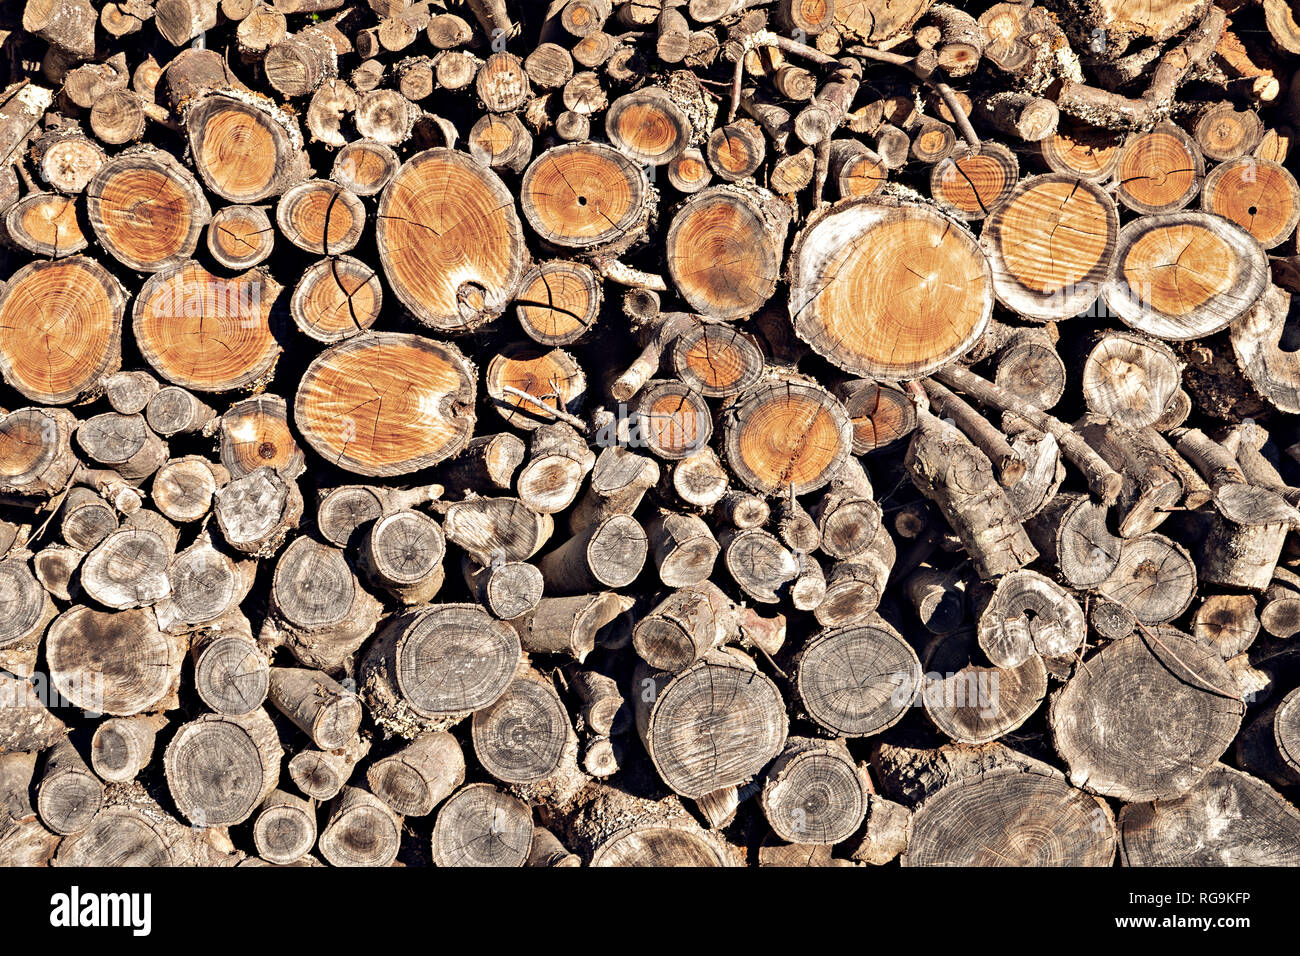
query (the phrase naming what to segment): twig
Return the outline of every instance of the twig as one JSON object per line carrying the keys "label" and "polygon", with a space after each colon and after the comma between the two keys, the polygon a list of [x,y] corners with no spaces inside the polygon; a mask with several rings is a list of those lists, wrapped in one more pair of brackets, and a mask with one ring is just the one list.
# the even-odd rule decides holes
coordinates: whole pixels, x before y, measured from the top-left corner
{"label": "twig", "polygon": [[554,408],[532,394],[512,386],[502,385],[500,390],[505,393],[522,399],[545,411],[557,419],[570,424],[579,429],[586,429],[586,423],[580,418],[560,408]]}

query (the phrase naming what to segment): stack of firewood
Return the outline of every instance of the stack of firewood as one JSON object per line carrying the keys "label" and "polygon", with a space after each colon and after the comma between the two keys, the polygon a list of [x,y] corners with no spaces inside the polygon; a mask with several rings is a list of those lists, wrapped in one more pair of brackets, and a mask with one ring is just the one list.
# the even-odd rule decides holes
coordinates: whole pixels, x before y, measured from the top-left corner
{"label": "stack of firewood", "polygon": [[1300,128],[1300,25],[1287,0],[1063,0],[952,4],[907,0],[25,0],[0,12],[0,700],[0,863],[75,865],[704,865],[1300,863],[1300,508],[1300,257],[1292,128]]}

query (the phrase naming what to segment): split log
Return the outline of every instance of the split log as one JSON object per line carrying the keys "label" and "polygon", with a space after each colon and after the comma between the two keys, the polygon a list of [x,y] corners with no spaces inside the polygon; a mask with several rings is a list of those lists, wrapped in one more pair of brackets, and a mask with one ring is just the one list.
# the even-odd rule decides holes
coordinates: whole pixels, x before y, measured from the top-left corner
{"label": "split log", "polygon": [[269,557],[279,550],[292,528],[296,527],[302,515],[303,499],[296,483],[284,478],[272,468],[260,468],[244,477],[230,481],[215,492],[213,509],[224,540],[235,550],[260,557]]}
{"label": "split log", "polygon": [[0,672],[0,710],[0,752],[6,753],[20,751],[36,752],[49,748],[65,737],[67,729],[63,722],[50,711],[41,700],[36,688],[32,683],[4,672]]}

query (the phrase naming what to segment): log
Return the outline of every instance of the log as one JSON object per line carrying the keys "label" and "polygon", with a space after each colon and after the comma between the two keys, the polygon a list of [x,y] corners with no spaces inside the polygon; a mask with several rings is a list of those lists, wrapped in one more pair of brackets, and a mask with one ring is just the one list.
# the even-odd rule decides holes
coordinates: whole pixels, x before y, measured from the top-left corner
{"label": "log", "polygon": [[582,263],[565,260],[552,260],[532,267],[521,280],[515,304],[516,315],[522,329],[529,338],[544,346],[556,347],[568,345],[581,339],[596,322],[603,302],[601,283],[593,269]]}
{"label": "log", "polygon": [[921,665],[915,653],[896,631],[879,618],[870,619],[865,623],[827,629],[817,634],[797,653],[792,681],[794,692],[801,707],[812,721],[837,736],[860,737],[878,733],[900,721],[921,688],[922,676]]}
{"label": "log", "polygon": [[864,770],[855,765],[843,741],[825,741],[801,737],[788,739],[784,750],[768,771],[761,795],[762,810],[778,837],[795,843],[832,845],[844,841],[858,829],[866,815],[869,786]]}
{"label": "log", "polygon": [[[175,698],[181,675],[182,651],[177,641],[159,630],[155,616],[145,608],[121,611],[100,611],[78,605],[67,610],[52,622],[46,636],[46,657],[52,683],[66,699],[86,711],[117,716],[130,716],[167,708]],[[113,660],[113,668],[105,670],[99,662]]]}
{"label": "log", "polygon": [[[1122,808],[1118,817],[1123,864],[1131,866],[1173,865],[1199,866],[1216,865],[1292,865],[1300,853],[1293,836],[1296,810],[1271,787],[1246,773],[1217,764],[1186,795],[1149,802],[1129,804]],[[1221,808],[1229,805],[1237,809],[1232,815],[1225,815]],[[1187,833],[1199,833],[1201,838],[1187,841]]]}
{"label": "log", "polygon": [[404,509],[386,514],[370,526],[361,555],[362,566],[371,581],[406,604],[417,604],[431,600],[438,592],[444,581],[443,562],[446,552],[445,538],[437,522],[422,512]]}
{"label": "log", "polygon": [[[634,684],[643,691],[635,699],[638,732],[663,781],[679,795],[698,798],[721,788],[746,782],[782,750],[787,734],[787,722],[776,685],[757,672],[751,660],[737,653],[716,651],[674,676],[642,667],[634,677]],[[699,723],[686,722],[674,716],[685,712],[705,715]]]}
{"label": "log", "polygon": [[709,651],[731,640],[736,634],[739,626],[736,607],[716,585],[707,581],[693,586],[683,587],[670,593],[633,627],[632,642],[638,655],[651,667],[667,673],[677,673],[706,656]]}
{"label": "log", "polygon": [[211,534],[205,530],[191,544],[173,558],[166,570],[171,592],[154,607],[162,627],[171,629],[179,625],[206,625],[219,621],[235,610],[251,588],[255,570],[254,565],[246,561],[236,561],[218,549]]}
{"label": "log", "polygon": [[979,242],[989,261],[993,277],[993,290],[999,302],[1024,317],[1046,321],[1068,318],[1088,310],[1094,303],[1109,272],[1119,230],[1119,219],[1116,207],[1104,189],[1094,183],[1061,174],[1052,173],[1022,180],[987,218]]}
{"label": "log", "polygon": [[276,220],[281,234],[301,250],[325,256],[338,255],[349,252],[359,240],[366,221],[366,212],[359,198],[338,184],[328,180],[307,180],[286,190],[277,203]]}
{"label": "log", "polygon": [[142,355],[160,377],[190,390],[221,392],[249,386],[271,374],[282,351],[271,330],[271,310],[282,288],[266,273],[254,270],[231,279],[219,278],[191,259],[157,272],[146,281],[134,303],[132,328]]}
{"label": "log", "polygon": [[0,291],[0,325],[9,331],[0,347],[0,376],[12,388],[33,401],[51,405],[94,396],[102,386],[102,379],[119,368],[122,318],[125,302],[122,286],[94,260],[75,255],[61,260],[29,263],[16,271]]}
{"label": "log", "polygon": [[[890,380],[919,377],[945,365],[966,350],[982,335],[992,310],[992,286],[989,266],[972,239],[935,213],[920,206],[881,207],[860,199],[836,207],[807,227],[795,241],[791,259],[790,308],[797,335],[829,361],[854,374]],[[865,308],[866,323],[845,324],[841,298],[860,288],[895,289],[901,284],[909,292],[870,299],[858,306],[855,315]],[[889,249],[888,254],[864,255],[867,249]]]}
{"label": "log", "polygon": [[842,404],[820,387],[802,381],[777,379],[759,385],[742,395],[724,412],[722,448],[731,471],[751,490],[764,494],[783,492],[798,495],[821,488],[833,477],[849,453],[851,445],[851,424]]}
{"label": "log", "polygon": [[528,860],[534,836],[534,827],[531,810],[522,800],[509,795],[486,783],[474,783],[459,789],[439,809],[432,833],[432,857],[437,866],[520,867]]}
{"label": "log", "polygon": [[135,778],[153,759],[157,733],[166,726],[166,718],[160,714],[125,718],[109,718],[98,725],[91,740],[90,761],[95,773],[108,783],[126,783]]}
{"label": "log", "polygon": [[497,176],[464,155],[445,149],[431,149],[413,156],[395,174],[383,191],[376,211],[375,240],[384,270],[394,294],[422,324],[447,332],[470,331],[502,314],[521,277],[525,266],[523,232],[509,192]]}
{"label": "log", "polygon": [[1300,220],[1300,186],[1286,168],[1276,163],[1251,157],[1221,163],[1213,168],[1206,177],[1201,190],[1201,209],[1229,219],[1248,231],[1266,249],[1275,248],[1293,235]]}
{"label": "log", "polygon": [[[1069,766],[1071,781],[1083,789],[1132,803],[1181,796],[1197,784],[1230,743],[1239,728],[1243,711],[1236,682],[1213,650],[1170,628],[1144,629],[1094,653],[1052,701],[1049,713],[1055,747]],[[1136,698],[1129,688],[1138,685],[1152,689]],[[1175,726],[1192,729],[1188,735],[1170,733]],[[1141,751],[1132,750],[1132,739],[1142,739]]]}
{"label": "log", "polygon": [[252,204],[280,194],[309,175],[309,167],[302,149],[302,136],[295,119],[267,100],[235,90],[191,97],[184,111],[184,124],[197,171],[207,187],[222,198],[234,203]]}
{"label": "log", "polygon": [[253,825],[253,840],[259,855],[268,862],[279,865],[289,865],[303,859],[316,843],[317,827],[315,808],[311,802],[278,789],[267,796],[259,810]]}
{"label": "log", "polygon": [[228,545],[238,551],[260,557],[269,557],[279,550],[292,528],[296,527],[302,515],[303,503],[301,492],[293,481],[285,479],[272,468],[259,468],[245,477],[232,480],[214,493],[214,511],[221,534]]}
{"label": "log", "polygon": [[923,412],[919,426],[907,453],[908,469],[918,489],[937,504],[962,540],[980,577],[987,579],[1021,568],[1036,558],[1038,553],[1013,512],[1004,492],[995,479],[989,459],[954,428]]}
{"label": "log", "polygon": [[11,205],[4,216],[4,231],[11,243],[37,255],[58,258],[83,251],[89,243],[77,219],[76,203],[70,197],[49,193],[38,192],[29,194]]}
{"label": "log", "polygon": [[351,777],[354,766],[368,753],[370,746],[366,738],[359,736],[337,751],[323,751],[313,748],[305,748],[294,755],[288,762],[288,772],[295,785],[307,796],[318,801],[333,800]]}
{"label": "log", "polygon": [[792,213],[788,205],[770,193],[752,186],[731,185],[711,187],[691,196],[676,212],[666,234],[665,247],[669,273],[680,295],[701,315],[715,319],[732,319],[752,314],[773,295],[781,269],[781,249]]}
{"label": "log", "polygon": [[302,664],[327,670],[339,670],[373,632],[382,612],[380,603],[361,586],[341,550],[302,536],[291,541],[277,561],[271,589],[271,598],[276,624],[266,623],[283,632],[292,653]]}
{"label": "log", "polygon": [[262,263],[272,252],[275,236],[269,219],[263,210],[255,206],[231,205],[218,210],[212,215],[207,232],[207,248],[215,260],[226,269],[237,271],[250,269]]}
{"label": "log", "polygon": [[541,783],[561,771],[567,749],[571,761],[576,744],[576,737],[563,704],[551,683],[534,671],[523,671],[496,701],[474,713],[471,723],[471,735],[476,759],[489,774],[502,783],[516,785]]}
{"label": "log", "polygon": [[367,772],[367,782],[371,791],[397,813],[406,816],[426,816],[464,783],[465,763],[460,744],[447,732],[433,732],[416,737],[413,741],[388,756],[373,762]]}
{"label": "log", "polygon": [[238,621],[233,627],[224,627],[225,620],[209,628],[200,630],[192,644],[192,653],[195,659],[195,685],[201,699],[216,713],[232,715],[247,714],[261,707],[267,696],[270,686],[270,670],[267,656],[253,641],[250,627]]}
{"label": "log", "polygon": [[965,220],[982,220],[1005,199],[1019,178],[1019,163],[1014,153],[999,143],[985,142],[976,147],[957,147],[951,155],[935,165],[930,174],[930,195],[947,211]]}
{"label": "log", "polygon": [[545,150],[528,166],[520,185],[520,206],[529,224],[546,245],[591,256],[617,256],[643,236],[650,213],[652,195],[645,173],[632,160],[607,145],[587,143],[567,143]]}
{"label": "log", "polygon": [[1047,693],[1047,671],[1042,658],[1031,654],[1019,665],[1009,668],[983,667],[970,631],[963,631],[937,638],[926,651],[927,674],[920,695],[927,716],[934,725],[953,740],[967,744],[984,744],[1019,728],[1040,706]]}
{"label": "log", "polygon": [[389,146],[375,141],[362,139],[346,143],[336,155],[330,177],[353,194],[364,197],[379,193],[397,172],[401,164],[397,156]]}
{"label": "log", "polygon": [[103,785],[70,742],[66,738],[50,749],[45,761],[42,777],[36,789],[36,809],[44,826],[59,835],[68,835],[85,829],[103,804],[104,794]]}
{"label": "log", "polygon": [[[1112,866],[1117,845],[1113,815],[1104,802],[1070,787],[1057,771],[1039,763],[1030,773],[1010,769],[962,777],[937,790],[922,803],[913,817],[911,837],[901,861],[903,866],[972,865]],[[1042,836],[1029,844],[1015,837],[1030,831]],[[1100,833],[1093,824],[1101,823]]]}
{"label": "log", "polygon": [[345,786],[330,806],[328,822],[320,834],[318,846],[323,857],[333,866],[355,866],[366,867],[391,866],[397,857],[401,840],[402,819],[375,795],[359,787]]}
{"label": "log", "polygon": [[438,729],[439,719],[458,719],[499,699],[513,678],[520,653],[519,635],[507,624],[493,619],[478,605],[436,604],[395,616],[368,647],[359,664],[359,689],[375,722],[410,738],[425,729]]}
{"label": "log", "polygon": [[[351,338],[318,355],[299,382],[293,419],[310,446],[338,466],[365,476],[390,476],[408,473],[438,462],[458,452],[470,438],[474,424],[473,404],[475,396],[473,367],[456,346],[405,333],[373,332]],[[417,406],[440,411],[417,419],[405,411]]]}
{"label": "log", "polygon": [[86,190],[87,215],[96,236],[109,254],[128,267],[141,272],[156,272],[178,265],[193,255],[203,228],[211,218],[210,209],[199,185],[189,171],[169,155],[153,147],[145,145],[127,150],[103,165],[89,183]]}
{"label": "log", "polygon": [[241,823],[250,817],[275,788],[283,753],[274,726],[264,710],[258,709],[246,715],[238,716],[207,714],[181,726],[166,748],[164,763],[169,790],[179,812],[193,824],[200,827],[219,826]]}

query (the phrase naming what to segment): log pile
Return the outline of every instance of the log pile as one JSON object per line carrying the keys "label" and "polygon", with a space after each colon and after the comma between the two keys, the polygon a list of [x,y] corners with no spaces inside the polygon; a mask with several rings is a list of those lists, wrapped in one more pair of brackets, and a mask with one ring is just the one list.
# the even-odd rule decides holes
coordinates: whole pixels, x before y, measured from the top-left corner
{"label": "log pile", "polygon": [[0,14],[0,863],[39,865],[579,865],[1300,864],[1300,383],[1295,129],[1300,129],[1300,25],[1283,0],[947,2],[891,0],[24,0]]}

